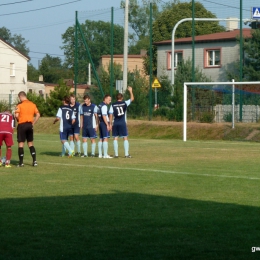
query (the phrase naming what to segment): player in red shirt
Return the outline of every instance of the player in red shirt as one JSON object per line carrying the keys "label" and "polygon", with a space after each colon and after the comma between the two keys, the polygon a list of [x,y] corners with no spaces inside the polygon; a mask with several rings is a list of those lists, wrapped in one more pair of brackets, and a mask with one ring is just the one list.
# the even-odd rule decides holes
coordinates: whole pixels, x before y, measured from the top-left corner
{"label": "player in red shirt", "polygon": [[6,156],[5,167],[11,167],[10,162],[12,154],[12,151],[11,146],[13,146],[13,135],[14,119],[12,115],[9,111],[5,111],[0,113],[0,165],[1,167],[4,163],[2,161],[2,152],[1,148],[3,141],[5,142],[6,146]]}

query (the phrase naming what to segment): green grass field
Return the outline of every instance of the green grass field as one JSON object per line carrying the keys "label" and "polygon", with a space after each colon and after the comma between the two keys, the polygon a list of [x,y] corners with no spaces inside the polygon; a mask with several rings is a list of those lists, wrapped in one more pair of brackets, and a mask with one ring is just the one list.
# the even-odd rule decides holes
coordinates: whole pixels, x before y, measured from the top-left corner
{"label": "green grass field", "polygon": [[[38,259],[176,259],[260,259],[260,252],[252,253],[252,247],[260,247],[260,226],[259,222],[260,210],[260,164],[259,155],[260,148],[258,143],[213,141],[189,141],[185,143],[179,140],[130,139],[130,151],[133,159],[123,159],[123,142],[119,142],[120,159],[78,158],[59,158],[61,147],[58,136],[37,134],[34,139],[39,167],[32,167],[28,148],[25,149],[25,168],[18,168],[14,166],[17,162],[17,145],[13,150],[13,168],[0,167],[0,259]],[[112,144],[110,140],[108,152],[112,155]]]}

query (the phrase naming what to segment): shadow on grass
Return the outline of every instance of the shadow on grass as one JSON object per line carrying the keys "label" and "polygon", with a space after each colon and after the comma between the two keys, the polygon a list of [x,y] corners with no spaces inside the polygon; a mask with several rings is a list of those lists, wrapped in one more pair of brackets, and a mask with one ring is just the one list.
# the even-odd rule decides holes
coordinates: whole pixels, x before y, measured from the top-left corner
{"label": "shadow on grass", "polygon": [[46,152],[41,152],[38,154],[42,155],[46,155],[50,156],[59,157],[61,155],[61,151],[59,152],[45,151]]}
{"label": "shadow on grass", "polygon": [[143,259],[253,259],[260,256],[260,252],[251,253],[251,247],[260,245],[260,227],[259,222],[260,208],[254,207],[184,199],[132,193],[116,193],[112,194],[77,196],[12,199],[0,199],[0,259]]}

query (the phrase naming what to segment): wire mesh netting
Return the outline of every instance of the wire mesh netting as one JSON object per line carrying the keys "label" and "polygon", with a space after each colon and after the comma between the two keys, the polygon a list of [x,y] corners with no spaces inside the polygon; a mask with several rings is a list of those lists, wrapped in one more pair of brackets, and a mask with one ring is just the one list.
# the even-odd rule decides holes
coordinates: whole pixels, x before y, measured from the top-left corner
{"label": "wire mesh netting", "polygon": [[187,109],[187,117],[188,121],[194,121],[208,123],[217,122],[215,123],[232,122],[233,116],[235,122],[242,122],[246,123],[259,122],[260,116],[260,85],[255,84],[253,85],[234,85],[234,89],[231,85],[195,86],[191,86],[188,88]]}

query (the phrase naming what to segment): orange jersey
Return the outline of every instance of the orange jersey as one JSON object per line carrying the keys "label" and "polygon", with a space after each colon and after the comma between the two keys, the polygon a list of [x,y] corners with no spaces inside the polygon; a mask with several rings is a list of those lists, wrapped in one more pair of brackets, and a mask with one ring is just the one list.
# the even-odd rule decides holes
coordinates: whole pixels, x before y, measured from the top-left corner
{"label": "orange jersey", "polygon": [[33,123],[34,119],[34,117],[39,111],[36,105],[32,102],[28,100],[24,100],[24,101],[17,105],[16,108],[15,113],[19,114],[18,119],[18,124],[25,123],[25,122],[29,122]]}

